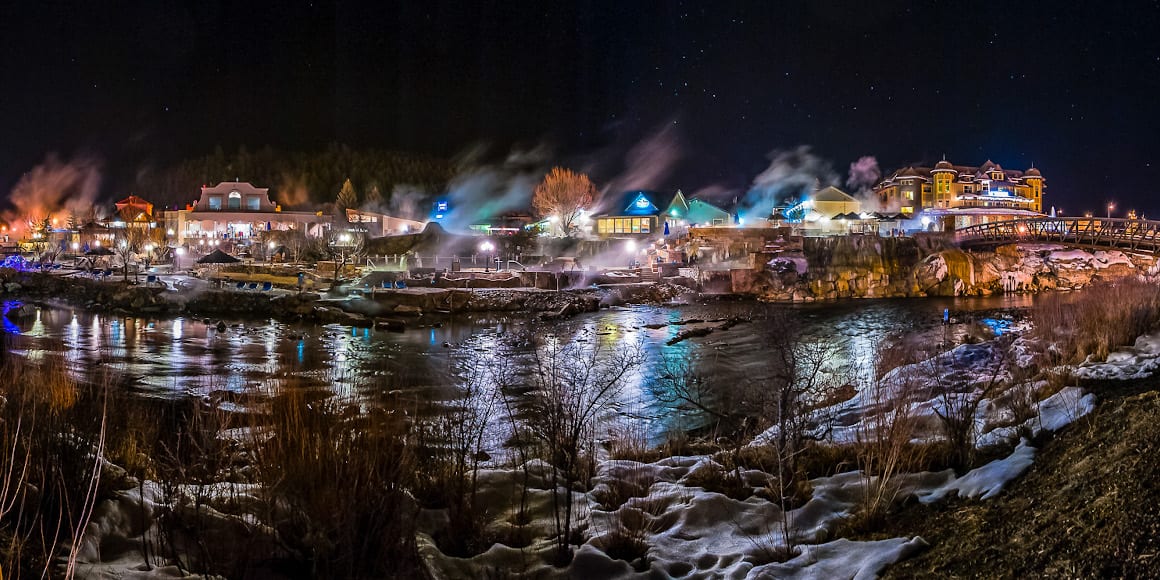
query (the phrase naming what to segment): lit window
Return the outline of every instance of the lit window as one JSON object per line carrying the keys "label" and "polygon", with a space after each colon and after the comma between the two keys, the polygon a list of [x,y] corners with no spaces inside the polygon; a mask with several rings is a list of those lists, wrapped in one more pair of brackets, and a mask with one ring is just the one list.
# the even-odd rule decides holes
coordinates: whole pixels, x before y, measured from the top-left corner
{"label": "lit window", "polygon": [[221,196],[210,196],[208,200],[210,210],[222,210],[222,200]]}

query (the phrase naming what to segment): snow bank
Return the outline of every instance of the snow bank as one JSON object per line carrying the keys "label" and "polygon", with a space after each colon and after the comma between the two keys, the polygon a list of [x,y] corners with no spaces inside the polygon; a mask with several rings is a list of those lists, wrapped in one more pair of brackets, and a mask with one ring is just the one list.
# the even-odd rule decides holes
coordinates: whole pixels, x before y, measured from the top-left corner
{"label": "snow bank", "polygon": [[1160,370],[1160,332],[1138,337],[1133,347],[1125,348],[1109,354],[1105,362],[1086,361],[1075,368],[1074,373],[1077,377],[1091,379],[1120,380],[1128,380],[1146,378]]}
{"label": "snow bank", "polygon": [[802,553],[793,559],[782,564],[772,564],[754,570],[756,577],[765,578],[795,579],[850,578],[854,580],[867,580],[875,578],[888,566],[925,550],[930,545],[919,536],[909,540],[902,538],[863,542],[841,539],[823,544],[804,547]]}
{"label": "snow bank", "polygon": [[964,498],[977,498],[988,499],[996,495],[1011,481],[1023,473],[1033,462],[1036,449],[1024,439],[1008,457],[991,462],[928,492],[917,494],[920,501],[925,504],[933,503],[955,494]]}

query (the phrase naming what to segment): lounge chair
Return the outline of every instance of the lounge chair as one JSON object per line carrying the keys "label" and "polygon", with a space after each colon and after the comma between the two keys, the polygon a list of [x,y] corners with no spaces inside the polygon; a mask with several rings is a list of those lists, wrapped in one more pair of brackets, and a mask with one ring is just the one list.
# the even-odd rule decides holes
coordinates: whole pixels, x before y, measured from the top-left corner
{"label": "lounge chair", "polygon": [[246,284],[245,282],[237,282],[236,285],[236,289],[240,291],[245,290]]}
{"label": "lounge chair", "polygon": [[381,283],[381,288],[384,289],[390,289],[394,287],[394,285],[392,281],[388,280],[383,280]]}
{"label": "lounge chair", "polygon": [[247,286],[247,290],[257,290],[258,286],[257,282],[252,282]]}
{"label": "lounge chair", "polygon": [[157,282],[157,276],[155,275],[147,275],[146,284],[148,286],[152,286],[156,284]]}
{"label": "lounge chair", "polygon": [[403,289],[408,288],[406,284],[403,280],[399,280],[395,282],[395,288],[399,289]]}
{"label": "lounge chair", "polygon": [[263,292],[270,292],[272,289],[272,283],[268,281],[264,282],[261,288],[262,293]]}

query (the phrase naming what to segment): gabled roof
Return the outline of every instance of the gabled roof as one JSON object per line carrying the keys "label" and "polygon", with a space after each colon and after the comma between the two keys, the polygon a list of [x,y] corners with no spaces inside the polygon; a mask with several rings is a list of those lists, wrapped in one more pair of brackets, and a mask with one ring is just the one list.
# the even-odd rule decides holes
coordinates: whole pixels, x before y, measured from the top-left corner
{"label": "gabled roof", "polygon": [[814,201],[854,203],[858,202],[855,198],[833,186],[829,186],[814,193],[810,196]]}
{"label": "gabled roof", "polygon": [[[611,201],[604,204],[604,209],[597,215],[608,216],[655,216],[667,210],[672,204],[679,192],[669,193],[645,190],[634,190],[625,192],[614,197]],[[683,194],[680,199],[683,201]]]}

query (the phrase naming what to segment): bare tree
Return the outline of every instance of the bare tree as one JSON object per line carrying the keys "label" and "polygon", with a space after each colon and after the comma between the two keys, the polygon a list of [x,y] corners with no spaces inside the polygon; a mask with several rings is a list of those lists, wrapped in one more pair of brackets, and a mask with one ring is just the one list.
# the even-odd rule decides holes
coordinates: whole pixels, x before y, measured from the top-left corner
{"label": "bare tree", "polygon": [[783,520],[781,524],[787,552],[792,552],[795,543],[790,518],[791,507],[804,493],[805,475],[800,468],[799,460],[809,443],[828,437],[833,421],[832,405],[839,390],[846,383],[843,369],[833,368],[837,352],[832,344],[803,336],[801,323],[791,310],[777,310],[762,322],[767,328],[762,345],[768,363],[759,375],[743,379],[714,377],[699,371],[691,363],[669,361],[660,372],[660,379],[653,388],[654,396],[669,408],[703,413],[731,441],[736,480],[740,481],[742,445],[760,434],[765,434],[760,446],[769,451],[773,464],[755,466],[776,476],[775,493],[780,499]]}
{"label": "bare tree", "polygon": [[590,205],[596,194],[596,189],[587,175],[556,166],[534,190],[532,202],[535,209],[541,216],[557,218],[561,227],[565,233],[570,235],[582,211]]}
{"label": "bare tree", "polygon": [[293,228],[275,233],[274,240],[285,248],[287,255],[294,264],[299,264],[307,250],[310,243],[304,231],[297,228]]}
{"label": "bare tree", "polygon": [[[124,281],[128,283],[128,273],[130,264],[133,259],[141,250],[148,237],[144,229],[130,224],[125,227],[123,231],[117,234],[113,250],[116,255],[122,261]],[[136,282],[136,271],[134,271],[135,279]]]}
{"label": "bare tree", "polygon": [[357,263],[358,259],[365,254],[366,244],[366,233],[340,230],[331,230],[325,241],[325,250],[327,254],[333,261],[335,266],[333,282],[334,287],[338,285],[341,274],[347,264]]}
{"label": "bare tree", "polygon": [[594,450],[598,422],[616,407],[626,377],[639,369],[643,361],[643,351],[639,345],[610,346],[575,342],[563,337],[533,332],[524,338],[531,348],[528,380],[532,389],[532,407],[529,420],[533,432],[542,442],[553,466],[551,477],[556,532],[557,562],[563,564],[570,561],[573,529],[573,489],[578,483],[586,487],[594,469]]}

